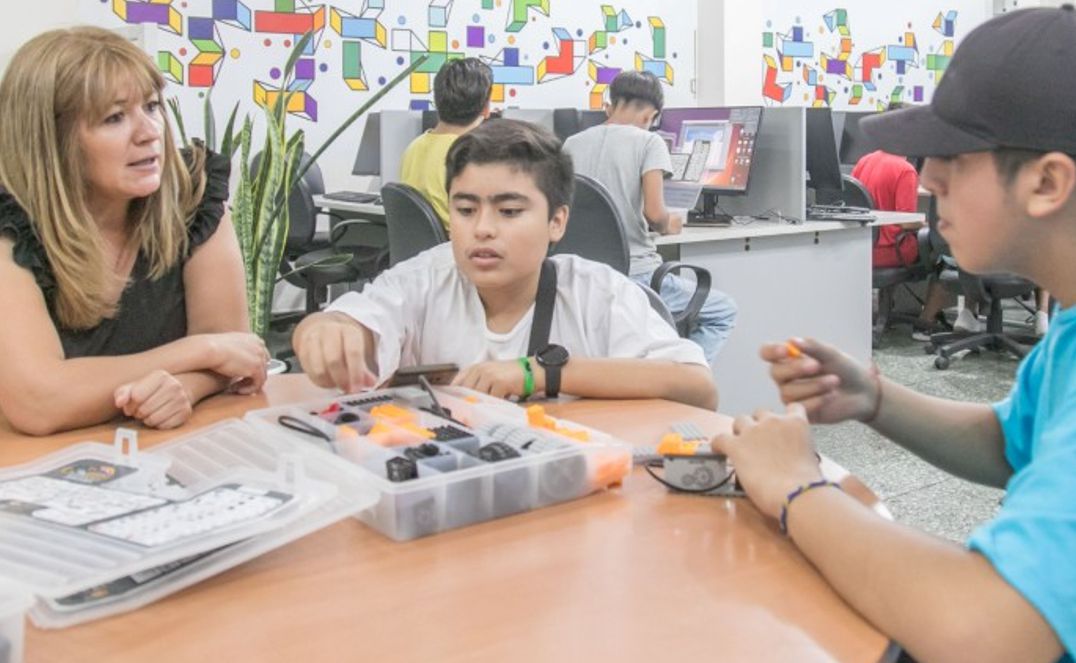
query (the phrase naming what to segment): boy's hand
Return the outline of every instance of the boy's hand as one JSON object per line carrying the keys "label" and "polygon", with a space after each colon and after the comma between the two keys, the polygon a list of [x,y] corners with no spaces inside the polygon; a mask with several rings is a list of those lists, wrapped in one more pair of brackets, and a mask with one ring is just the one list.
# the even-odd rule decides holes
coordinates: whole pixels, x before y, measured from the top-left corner
{"label": "boy's hand", "polygon": [[765,345],[760,350],[761,358],[771,364],[770,373],[779,390],[781,399],[785,404],[801,403],[808,418],[812,423],[835,423],[850,419],[863,420],[873,415],[878,396],[879,382],[869,369],[845,354],[830,346],[811,339],[794,339],[788,343]]}
{"label": "boy's hand", "polygon": [[307,317],[296,329],[293,338],[293,346],[304,371],[315,384],[322,387],[335,387],[351,393],[376,385],[376,376],[367,366],[364,328],[352,318],[340,313],[319,313]]}
{"label": "boy's hand", "polygon": [[155,370],[137,381],[119,386],[114,393],[114,405],[128,416],[140,420],[145,426],[164,429],[175,428],[185,423],[192,415],[193,405],[191,396],[176,377],[164,370]]}
{"label": "boy's hand", "polygon": [[726,455],[734,468],[738,479],[752,501],[763,514],[778,518],[786,496],[798,486],[820,479],[821,475],[809,428],[806,413],[802,405],[795,403],[788,406],[786,414],[780,415],[767,411],[756,412],[754,416],[740,416],[734,420],[733,433],[716,436],[711,443],[714,451]]}
{"label": "boy's hand", "polygon": [[523,368],[517,360],[506,360],[504,361],[489,361],[473,365],[457,374],[453,380],[452,385],[465,387],[500,398],[506,398],[513,395],[522,396],[524,384],[524,375]]}

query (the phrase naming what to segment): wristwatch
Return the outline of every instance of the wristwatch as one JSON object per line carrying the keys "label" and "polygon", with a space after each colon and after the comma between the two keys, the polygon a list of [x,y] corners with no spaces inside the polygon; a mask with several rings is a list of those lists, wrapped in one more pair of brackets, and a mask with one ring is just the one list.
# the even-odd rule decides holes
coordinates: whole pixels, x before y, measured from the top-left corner
{"label": "wristwatch", "polygon": [[536,361],[545,370],[545,393],[548,398],[554,398],[558,396],[560,390],[561,368],[569,361],[569,353],[565,347],[550,343],[538,351],[535,356]]}

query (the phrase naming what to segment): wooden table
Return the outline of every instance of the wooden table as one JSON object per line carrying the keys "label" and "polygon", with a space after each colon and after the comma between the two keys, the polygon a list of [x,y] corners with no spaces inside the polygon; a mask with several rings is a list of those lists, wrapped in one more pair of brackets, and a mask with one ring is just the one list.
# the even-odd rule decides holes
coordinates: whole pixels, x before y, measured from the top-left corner
{"label": "wooden table", "polygon": [[[745,500],[671,495],[640,470],[619,490],[406,543],[395,543],[351,518],[136,612],[60,631],[27,630],[27,661],[319,661],[642,661],[675,660],[765,661],[880,661],[893,655],[889,641],[845,604],[786,539]],[[728,417],[665,401],[613,402],[585,401],[549,406],[551,413],[599,428],[635,443],[654,443],[672,421],[691,421],[713,434],[729,426]],[[272,377],[264,396],[219,396],[200,405],[184,432],[252,408],[316,397],[321,393],[300,375]],[[81,439],[111,440],[110,425],[40,439],[28,438],[0,428],[0,466],[23,462]],[[877,503],[870,491],[845,473],[842,485],[867,503]],[[141,442],[150,444],[178,434],[145,431]]]}

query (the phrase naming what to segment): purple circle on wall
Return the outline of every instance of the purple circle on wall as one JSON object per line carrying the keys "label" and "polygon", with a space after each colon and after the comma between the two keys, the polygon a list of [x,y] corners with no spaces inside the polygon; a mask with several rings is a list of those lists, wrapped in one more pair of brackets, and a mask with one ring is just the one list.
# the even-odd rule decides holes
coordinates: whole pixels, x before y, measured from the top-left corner
{"label": "purple circle on wall", "polygon": [[396,60],[397,65],[403,65],[404,63],[404,59],[401,55],[401,57],[398,57]]}
{"label": "purple circle on wall", "polygon": [[550,46],[550,45],[548,41],[544,42],[543,42],[542,46],[543,50],[548,50]]}
{"label": "purple circle on wall", "polygon": [[270,76],[273,80],[280,78],[281,74],[281,70],[275,67],[270,70]]}
{"label": "purple circle on wall", "polygon": [[386,82],[386,78],[382,76],[378,78],[378,84],[383,86]]}
{"label": "purple circle on wall", "polygon": [[402,15],[397,18],[397,21],[398,25],[402,26],[406,24],[406,17]]}
{"label": "purple circle on wall", "polygon": [[328,70],[328,65],[322,62],[319,66],[319,70],[324,73]]}

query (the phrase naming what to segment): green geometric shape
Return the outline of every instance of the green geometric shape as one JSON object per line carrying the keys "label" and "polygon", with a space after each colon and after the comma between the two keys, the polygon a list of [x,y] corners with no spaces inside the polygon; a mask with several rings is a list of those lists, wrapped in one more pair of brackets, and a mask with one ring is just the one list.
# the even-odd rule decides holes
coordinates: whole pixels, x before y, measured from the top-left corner
{"label": "green geometric shape", "polygon": [[903,97],[904,87],[902,86],[896,86],[892,91],[890,95],[890,102],[897,102],[901,101]]}
{"label": "green geometric shape", "polygon": [[863,92],[863,86],[860,84],[854,84],[852,90],[852,97],[855,98],[861,97]]}
{"label": "green geometric shape", "polygon": [[549,0],[512,0],[512,6],[510,10],[510,20],[506,27],[506,31],[511,32],[519,32],[527,23],[528,8],[534,7],[543,13],[544,15],[549,16]]}
{"label": "green geometric shape", "polygon": [[764,32],[762,36],[763,36],[763,48],[772,48],[774,41],[774,33],[770,32]]}
{"label": "green geometric shape", "polygon": [[837,25],[847,25],[847,9],[837,9]]}
{"label": "green geometric shape", "polygon": [[275,0],[274,5],[274,12],[294,13],[296,4],[295,0]]}
{"label": "green geometric shape", "polygon": [[664,27],[659,28],[652,28],[653,38],[653,57],[656,59],[664,59],[666,52],[666,32]]}
{"label": "green geometric shape", "polygon": [[362,79],[363,73],[361,58],[361,42],[357,41],[343,41],[343,78],[348,79]]}
{"label": "green geometric shape", "polygon": [[415,62],[425,55],[429,56],[427,60],[414,71],[417,73],[423,73],[436,74],[448,59],[448,54],[435,52],[425,53],[416,52],[411,54],[411,63]]}
{"label": "green geometric shape", "polygon": [[946,69],[952,57],[940,54],[928,54],[927,59],[927,70],[940,71]]}
{"label": "green geometric shape", "polygon": [[173,54],[167,51],[159,51],[157,60],[158,68],[161,72],[171,77],[174,82],[181,84],[183,83],[183,65]]}
{"label": "green geometric shape", "polygon": [[596,31],[594,34],[595,48],[601,49],[608,47],[608,37],[607,32],[603,31]]}
{"label": "green geometric shape", "polygon": [[190,40],[200,53],[223,53],[224,51],[223,46],[211,40],[195,39]]}
{"label": "green geometric shape", "polygon": [[482,0],[482,9],[486,10],[490,10],[494,9],[494,0]]}
{"label": "green geometric shape", "polygon": [[618,30],[619,27],[617,19],[617,14],[614,8],[610,5],[602,5],[601,8],[603,14],[605,25],[605,31],[610,31],[614,32]]}

